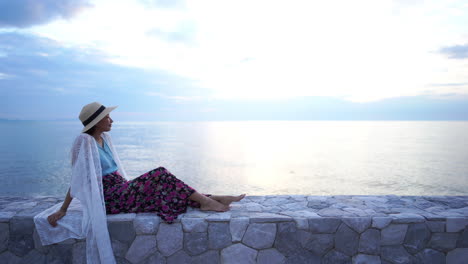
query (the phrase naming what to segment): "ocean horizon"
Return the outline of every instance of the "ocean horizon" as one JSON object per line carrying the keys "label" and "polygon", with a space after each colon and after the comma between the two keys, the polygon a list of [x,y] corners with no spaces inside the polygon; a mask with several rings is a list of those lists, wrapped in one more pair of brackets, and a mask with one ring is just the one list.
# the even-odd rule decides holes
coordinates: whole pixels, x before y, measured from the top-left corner
{"label": "ocean horizon", "polygon": [[[124,122],[116,120],[110,133],[128,176],[134,178],[156,167],[163,166],[191,186],[203,193],[213,193],[261,195],[295,194],[316,195],[468,195],[468,121],[270,121]],[[78,121],[4,121],[0,122],[0,128],[4,136],[0,142],[0,195],[19,195],[23,196],[46,195],[62,196],[66,194],[70,180],[70,148],[75,137],[80,133],[81,125]]]}

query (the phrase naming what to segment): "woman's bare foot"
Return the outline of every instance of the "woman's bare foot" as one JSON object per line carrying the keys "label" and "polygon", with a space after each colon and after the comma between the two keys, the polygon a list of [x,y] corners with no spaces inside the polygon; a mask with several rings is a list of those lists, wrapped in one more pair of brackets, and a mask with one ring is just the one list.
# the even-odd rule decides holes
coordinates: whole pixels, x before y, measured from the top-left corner
{"label": "woman's bare foot", "polygon": [[238,196],[211,196],[211,198],[219,202],[224,205],[228,206],[233,202],[237,202],[243,199],[246,195],[247,194],[242,194]]}
{"label": "woman's bare foot", "polygon": [[204,211],[209,211],[224,212],[229,210],[229,206],[223,204],[215,200],[208,197],[205,199],[201,205],[200,209]]}

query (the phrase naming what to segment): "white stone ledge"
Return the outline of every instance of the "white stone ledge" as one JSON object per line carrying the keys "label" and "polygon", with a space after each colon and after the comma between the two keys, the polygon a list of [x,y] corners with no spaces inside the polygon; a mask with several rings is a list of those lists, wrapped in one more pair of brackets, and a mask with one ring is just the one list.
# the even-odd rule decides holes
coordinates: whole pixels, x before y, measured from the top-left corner
{"label": "white stone ledge", "polygon": [[[171,225],[162,222],[156,214],[148,213],[108,215],[108,225],[115,256],[119,263],[209,263],[285,263],[463,263],[468,257],[468,196],[399,196],[393,195],[377,196],[355,195],[327,196],[283,195],[279,196],[250,196],[238,203],[233,203],[230,211],[222,213],[206,212],[191,208]],[[33,198],[13,197],[0,197],[0,258],[7,263],[23,262],[46,263],[58,262],[67,263],[83,263],[85,251],[84,240],[71,239],[52,246],[41,246],[31,218],[39,212],[59,202],[59,198],[42,196]]]}

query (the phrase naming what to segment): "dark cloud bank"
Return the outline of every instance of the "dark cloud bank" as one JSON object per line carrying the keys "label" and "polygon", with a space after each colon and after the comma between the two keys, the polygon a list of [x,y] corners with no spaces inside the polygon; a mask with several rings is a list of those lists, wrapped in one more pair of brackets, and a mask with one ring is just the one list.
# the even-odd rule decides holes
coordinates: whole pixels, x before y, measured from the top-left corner
{"label": "dark cloud bank", "polygon": [[87,0],[0,0],[0,28],[23,28],[45,23],[58,18],[63,18],[67,19],[72,17],[84,8],[91,6]]}

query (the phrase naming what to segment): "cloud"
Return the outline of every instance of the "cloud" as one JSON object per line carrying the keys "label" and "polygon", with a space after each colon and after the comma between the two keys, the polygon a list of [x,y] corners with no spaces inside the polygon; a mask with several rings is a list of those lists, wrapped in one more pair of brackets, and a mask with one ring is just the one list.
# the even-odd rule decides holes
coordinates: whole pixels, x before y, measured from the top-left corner
{"label": "cloud", "polygon": [[0,0],[0,28],[6,28],[10,27],[23,28],[29,27],[34,25],[43,24],[55,19],[60,18],[69,19],[85,8],[91,6],[88,0],[12,0]]}
{"label": "cloud", "polygon": [[[202,95],[202,91],[183,78],[162,71],[152,70],[152,71],[112,64],[108,60],[107,55],[90,48],[66,47],[50,39],[33,35],[20,33],[0,33],[0,49],[5,55],[0,58],[0,113],[8,113],[8,118],[35,119],[74,118],[77,111],[86,103],[99,100],[105,104],[127,105],[130,110],[137,112],[152,112],[171,104],[176,100],[182,101],[186,96]],[[146,95],[147,92],[157,92],[167,95],[167,98]],[[60,113],[56,113],[56,109],[61,109]]]}
{"label": "cloud", "polygon": [[443,55],[444,54],[448,55],[449,58],[456,59],[463,59],[468,58],[468,44],[464,44],[466,45],[456,45],[442,48],[440,51]]}
{"label": "cloud", "polygon": [[180,25],[178,29],[175,31],[169,31],[171,32],[160,30],[162,29],[155,28],[148,31],[146,35],[158,38],[159,38],[167,42],[173,43],[192,44],[194,41],[196,33],[195,31],[195,27],[193,23],[185,23]]}
{"label": "cloud", "polygon": [[465,82],[461,83],[439,83],[431,84],[428,86],[442,87],[444,87],[449,86],[447,87],[454,86],[467,86],[468,84],[468,82]]}
{"label": "cloud", "polygon": [[164,8],[180,8],[185,6],[185,0],[141,0],[141,2],[145,5],[149,7]]}

